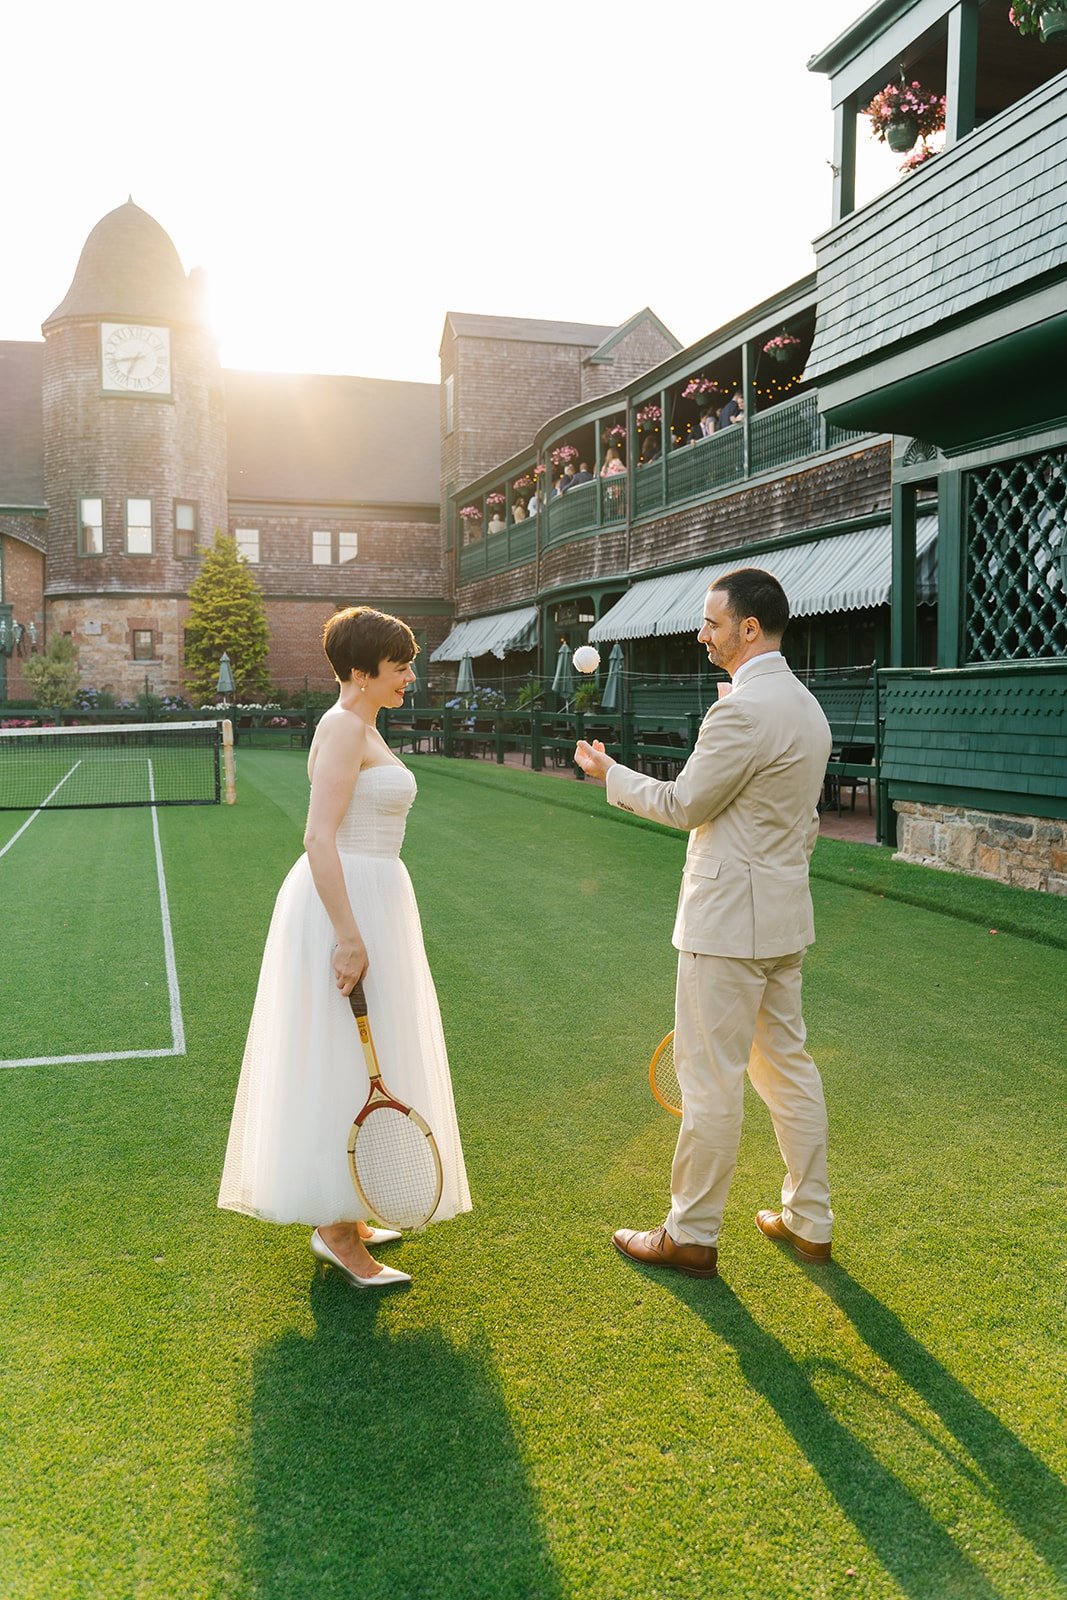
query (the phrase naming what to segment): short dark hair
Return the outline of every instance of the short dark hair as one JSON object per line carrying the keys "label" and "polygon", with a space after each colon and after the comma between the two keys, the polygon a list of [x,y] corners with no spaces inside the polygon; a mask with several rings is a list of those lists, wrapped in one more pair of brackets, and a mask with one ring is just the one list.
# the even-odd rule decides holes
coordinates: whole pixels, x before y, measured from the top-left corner
{"label": "short dark hair", "polygon": [[772,574],[760,568],[744,568],[728,573],[714,581],[709,588],[727,594],[730,614],[737,621],[752,616],[759,622],[761,629],[769,638],[782,638],[789,619],[788,599],[780,583]]}
{"label": "short dark hair", "polygon": [[400,619],[367,606],[359,606],[342,609],[328,619],[323,630],[323,647],[338,681],[347,682],[353,670],[359,670],[371,677],[377,677],[381,662],[386,660],[400,664],[408,664],[419,652],[412,630]]}

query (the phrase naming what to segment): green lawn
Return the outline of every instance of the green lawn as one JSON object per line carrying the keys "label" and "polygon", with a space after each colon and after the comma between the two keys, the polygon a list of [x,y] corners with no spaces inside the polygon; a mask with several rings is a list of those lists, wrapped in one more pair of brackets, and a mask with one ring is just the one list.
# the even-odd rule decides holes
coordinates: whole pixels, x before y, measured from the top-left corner
{"label": "green lawn", "polygon": [[[610,1248],[611,1230],[662,1221],[675,1123],[647,1093],[647,1056],[671,1021],[673,912],[684,839],[609,811],[598,788],[469,762],[412,758],[420,789],[405,845],[441,998],[475,1209],[388,1252],[416,1281],[406,1294],[359,1294],[314,1269],[303,1228],[276,1228],[215,1210],[218,1176],[263,938],[278,883],[299,851],[307,787],[299,753],[239,750],[237,807],[163,811],[159,817],[189,1053],[185,1057],[14,1068],[0,1074],[4,1315],[0,1323],[0,1595],[5,1600],[333,1599],[821,1600],[822,1596],[973,1600],[1067,1597],[1067,1503],[1062,1334],[1067,1256],[1062,1201],[1067,904],[898,864],[874,848],[822,841],[814,858],[818,942],[808,957],[805,1013],[830,1102],[835,1264],[807,1269],[756,1234],[753,1211],[778,1198],[780,1163],[764,1108],[753,1096],[713,1283],[631,1267]],[[42,816],[1,860],[0,1058],[148,1047],[170,1039],[149,813]],[[0,815],[0,850],[25,818]]]}

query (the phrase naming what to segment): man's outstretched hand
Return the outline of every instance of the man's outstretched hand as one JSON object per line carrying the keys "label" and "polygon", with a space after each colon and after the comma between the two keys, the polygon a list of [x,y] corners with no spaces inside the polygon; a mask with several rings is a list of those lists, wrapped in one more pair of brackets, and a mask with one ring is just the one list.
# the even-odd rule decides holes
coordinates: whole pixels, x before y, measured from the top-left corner
{"label": "man's outstretched hand", "polygon": [[604,780],[609,769],[616,764],[615,759],[606,754],[603,742],[598,740],[591,743],[580,739],[576,745],[574,761],[589,777]]}

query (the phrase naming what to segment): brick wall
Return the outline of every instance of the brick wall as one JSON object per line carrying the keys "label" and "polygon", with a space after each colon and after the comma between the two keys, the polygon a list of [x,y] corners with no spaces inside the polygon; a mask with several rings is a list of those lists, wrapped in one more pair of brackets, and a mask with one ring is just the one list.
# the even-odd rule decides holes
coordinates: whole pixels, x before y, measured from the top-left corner
{"label": "brick wall", "polygon": [[[48,594],[130,590],[166,593],[183,588],[189,568],[175,557],[173,547],[174,500],[197,503],[200,537],[209,541],[215,528],[226,527],[226,431],[221,374],[214,345],[204,329],[172,328],[173,401],[100,394],[99,323],[95,318],[52,326],[46,339],[43,380],[44,486],[50,513],[48,524]],[[102,497],[104,504],[104,554],[98,558],[78,555],[78,501],[81,496]],[[152,500],[153,550],[151,555],[128,555],[125,549],[127,496]]]}
{"label": "brick wall", "polygon": [[[229,531],[254,527],[260,534],[260,561],[251,569],[267,596],[304,596],[331,600],[343,604],[377,603],[377,597],[411,596],[412,601],[448,598],[442,533],[437,518],[396,520],[386,516],[341,514],[340,510],[282,511],[239,502],[229,509]],[[358,555],[345,564],[313,565],[312,538],[314,530],[357,533]]]}
{"label": "brick wall", "polygon": [[[29,534],[39,541],[44,524],[38,519],[7,517],[0,520],[3,529],[0,533],[0,568],[3,574],[3,600],[10,608],[12,618],[27,628],[31,620],[37,629],[39,649],[47,644],[44,603],[45,558],[41,551],[24,540]],[[30,691],[22,675],[21,662],[30,655],[28,632],[23,641],[23,658],[13,653],[6,661],[6,695],[12,699],[30,699]]]}

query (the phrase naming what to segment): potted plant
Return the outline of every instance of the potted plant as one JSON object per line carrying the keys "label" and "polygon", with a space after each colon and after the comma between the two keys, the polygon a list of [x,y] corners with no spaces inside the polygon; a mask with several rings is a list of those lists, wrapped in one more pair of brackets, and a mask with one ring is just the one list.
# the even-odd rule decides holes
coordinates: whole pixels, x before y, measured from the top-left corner
{"label": "potted plant", "polygon": [[599,699],[600,691],[596,683],[586,683],[581,685],[576,689],[573,700],[574,712],[583,713],[592,709]]}
{"label": "potted plant", "polygon": [[784,332],[773,337],[763,344],[762,353],[779,363],[785,364],[792,360],[799,352],[801,348],[801,340],[795,336]]}
{"label": "potted plant", "polygon": [[486,497],[486,505],[495,510],[504,507],[506,500],[506,495],[501,491],[496,491],[489,493]]}
{"label": "potted plant", "polygon": [[662,415],[660,406],[653,402],[648,402],[639,409],[636,414],[636,424],[638,431],[643,432],[658,430]]}
{"label": "potted plant", "polygon": [[925,90],[917,81],[909,84],[902,79],[898,84],[890,83],[875,95],[864,111],[871,123],[873,135],[887,144],[891,150],[900,153],[910,150],[920,136],[926,137],[943,129],[945,125],[945,97]]}
{"label": "potted plant", "polygon": [[514,481],[512,486],[514,491],[519,494],[523,494],[533,490],[535,486],[535,474],[531,471],[522,474]]}
{"label": "potted plant", "polygon": [[577,460],[579,453],[577,447],[566,443],[553,448],[550,454],[551,463],[558,469],[562,469],[566,464]]}
{"label": "potted plant", "polygon": [[1009,9],[1009,20],[1022,35],[1038,35],[1043,43],[1067,37],[1067,5],[1061,4],[1056,0],[1017,0]]}
{"label": "potted plant", "polygon": [[614,423],[606,427],[602,436],[602,441],[606,447],[621,449],[626,443],[626,429],[623,423]]}
{"label": "potted plant", "polygon": [[481,508],[475,505],[468,505],[460,508],[459,513],[460,518],[467,524],[471,524],[475,522],[481,522],[482,518],[482,513]]}

